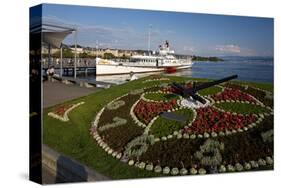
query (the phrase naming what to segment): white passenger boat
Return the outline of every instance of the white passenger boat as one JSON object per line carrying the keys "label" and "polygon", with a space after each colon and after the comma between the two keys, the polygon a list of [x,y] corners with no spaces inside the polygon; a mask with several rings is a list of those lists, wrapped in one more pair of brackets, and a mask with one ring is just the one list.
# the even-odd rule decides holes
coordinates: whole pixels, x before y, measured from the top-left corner
{"label": "white passenger boat", "polygon": [[100,58],[96,58],[96,75],[108,75],[129,74],[133,74],[153,72],[167,71],[183,69],[187,69],[192,67],[192,57],[188,57],[183,59],[176,58],[174,50],[170,50],[168,41],[166,41],[164,45],[160,45],[158,51],[148,55],[132,55],[128,62],[109,60]]}

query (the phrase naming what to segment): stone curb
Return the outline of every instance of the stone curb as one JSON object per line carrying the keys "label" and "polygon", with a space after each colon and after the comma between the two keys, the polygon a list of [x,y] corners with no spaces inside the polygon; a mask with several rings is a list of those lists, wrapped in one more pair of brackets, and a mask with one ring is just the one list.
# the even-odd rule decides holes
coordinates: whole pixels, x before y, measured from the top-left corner
{"label": "stone curb", "polygon": [[109,180],[111,179],[97,172],[82,164],[75,160],[60,154],[52,149],[45,145],[43,145],[42,150],[42,161],[43,165],[47,166],[52,172],[54,174],[55,174],[66,181],[67,182],[92,181],[98,181]]}

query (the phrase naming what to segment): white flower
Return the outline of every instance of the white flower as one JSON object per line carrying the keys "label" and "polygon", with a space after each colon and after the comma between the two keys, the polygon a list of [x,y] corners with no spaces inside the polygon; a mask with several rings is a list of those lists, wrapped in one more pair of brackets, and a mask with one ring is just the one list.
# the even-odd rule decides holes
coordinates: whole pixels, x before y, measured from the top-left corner
{"label": "white flower", "polygon": [[181,139],[182,138],[182,134],[180,132],[177,136],[177,139]]}
{"label": "white flower", "polygon": [[149,171],[152,171],[153,169],[153,165],[152,164],[148,164],[148,166],[147,164],[145,169]]}
{"label": "white flower", "polygon": [[178,168],[172,168],[171,173],[173,175],[177,175],[179,172]]}
{"label": "white flower", "polygon": [[206,174],[206,170],[204,168],[200,168],[198,171],[198,173],[202,175],[202,174]]}
{"label": "white flower", "polygon": [[164,175],[165,174],[169,174],[170,172],[170,168],[169,167],[165,167],[163,170]]}
{"label": "white flower", "polygon": [[159,173],[162,171],[162,167],[158,165],[156,167],[155,165],[154,172]]}
{"label": "white flower", "polygon": [[230,164],[228,165],[227,166],[227,170],[230,172],[234,172],[235,170],[235,168]]}
{"label": "white flower", "polygon": [[144,162],[140,162],[142,163],[139,163],[138,167],[141,169],[144,169],[146,165]]}
{"label": "white flower", "polygon": [[190,137],[190,139],[195,139],[196,137],[195,133],[194,135],[193,133]]}
{"label": "white flower", "polygon": [[112,154],[113,150],[111,149],[109,149],[108,152],[108,154]]}
{"label": "white flower", "polygon": [[259,166],[259,164],[255,161],[250,161],[251,167],[254,168],[258,168]]}
{"label": "white flower", "polygon": [[222,131],[220,131],[219,134],[219,136],[225,136],[225,133]]}
{"label": "white flower", "polygon": [[108,110],[115,110],[125,105],[125,101],[121,100],[116,100],[118,101],[113,101],[111,102],[106,106]]}
{"label": "white flower", "polygon": [[212,132],[211,135],[213,137],[217,137],[217,133],[216,132]]}
{"label": "white flower", "polygon": [[122,155],[120,152],[119,154],[117,154],[116,158],[119,159],[123,156]]}
{"label": "white flower", "polygon": [[236,163],[235,165],[235,169],[238,171],[242,171],[243,170],[243,166],[239,163]]}
{"label": "white flower", "polygon": [[209,133],[205,132],[204,134],[204,138],[209,138]]}
{"label": "white flower", "polygon": [[222,172],[226,172],[226,167],[224,165],[220,165],[219,170],[219,172],[224,173]]}
{"label": "white flower", "polygon": [[267,164],[272,165],[273,163],[273,159],[272,158],[268,156],[267,158],[266,156],[266,160]]}
{"label": "white flower", "polygon": [[242,132],[244,131],[240,128],[239,127],[238,132]]}
{"label": "white flower", "polygon": [[197,170],[195,168],[191,168],[190,171],[191,174],[193,175],[197,174]]}
{"label": "white flower", "polygon": [[116,157],[117,156],[117,152],[113,152],[112,155],[114,157]]}
{"label": "white flower", "polygon": [[260,158],[258,161],[258,164],[261,166],[265,166],[266,165],[266,161],[265,160]]}
{"label": "white flower", "polygon": [[160,138],[155,138],[154,141],[156,142],[160,141]]}
{"label": "white flower", "polygon": [[246,163],[245,162],[244,167],[246,170],[250,170],[251,168],[251,167],[250,163]]}
{"label": "white flower", "polygon": [[182,175],[186,175],[188,172],[188,170],[184,168],[183,167],[180,171],[181,176]]}
{"label": "white flower", "polygon": [[129,163],[129,167],[130,166],[134,165],[134,160],[129,160],[128,165]]}

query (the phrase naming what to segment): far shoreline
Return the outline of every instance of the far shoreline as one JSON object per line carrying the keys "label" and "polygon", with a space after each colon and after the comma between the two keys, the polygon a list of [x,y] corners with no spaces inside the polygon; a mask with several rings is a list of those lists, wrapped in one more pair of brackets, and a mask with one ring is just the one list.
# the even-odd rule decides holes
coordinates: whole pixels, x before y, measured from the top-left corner
{"label": "far shoreline", "polygon": [[197,56],[193,56],[192,59],[192,61],[203,62],[203,61],[218,62],[224,61],[224,59],[213,56],[209,57]]}

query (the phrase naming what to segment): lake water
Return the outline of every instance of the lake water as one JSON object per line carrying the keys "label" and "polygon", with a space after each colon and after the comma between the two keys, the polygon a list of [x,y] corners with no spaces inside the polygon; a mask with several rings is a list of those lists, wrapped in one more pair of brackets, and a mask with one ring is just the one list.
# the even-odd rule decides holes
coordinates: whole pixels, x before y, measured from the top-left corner
{"label": "lake water", "polygon": [[[273,77],[274,79],[273,72],[273,58],[259,57],[223,57],[224,61],[218,62],[194,62],[192,69],[188,69],[171,74],[171,75],[188,77],[217,79],[229,76],[234,74],[238,74],[238,80],[245,81],[259,82],[268,83],[273,83]],[[117,75],[115,76],[104,76],[95,78],[93,77],[89,77],[86,79],[93,79],[101,81],[109,82],[118,84],[126,82],[130,78],[128,75],[122,76],[124,75]],[[147,76],[148,74],[137,75],[140,77]]]}
{"label": "lake water", "polygon": [[225,61],[219,62],[194,62],[193,66],[191,70],[186,70],[173,74],[175,75],[191,77],[216,79],[228,76],[234,74],[238,74],[238,80],[247,81],[260,82],[269,83],[273,83],[274,76],[273,65],[273,58],[239,57],[223,57]]}

